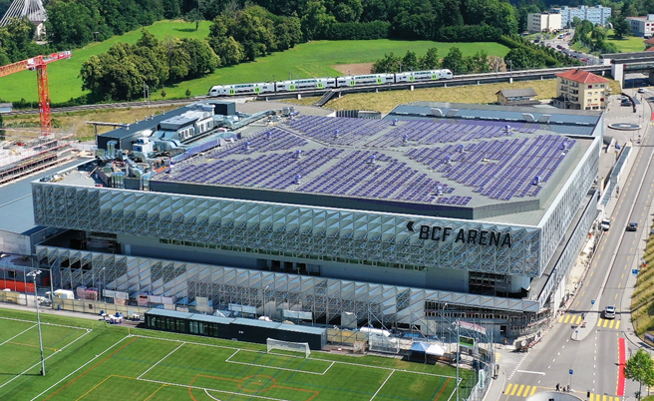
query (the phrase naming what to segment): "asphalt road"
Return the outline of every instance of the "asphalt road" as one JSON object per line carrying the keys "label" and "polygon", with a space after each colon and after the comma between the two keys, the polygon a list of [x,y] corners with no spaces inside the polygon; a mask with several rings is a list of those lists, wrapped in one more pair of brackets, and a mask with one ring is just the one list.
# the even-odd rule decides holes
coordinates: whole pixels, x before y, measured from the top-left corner
{"label": "asphalt road", "polygon": [[[627,382],[624,394],[618,394],[618,368],[619,342],[630,316],[629,305],[621,305],[627,279],[641,259],[643,231],[649,227],[649,217],[654,191],[654,169],[651,164],[654,153],[654,139],[649,133],[651,125],[646,121],[647,126],[642,145],[633,148],[637,151],[632,169],[624,185],[619,190],[619,199],[613,212],[611,228],[601,239],[587,275],[567,314],[563,315],[543,340],[527,354],[505,354],[499,362],[507,373],[507,382],[500,400],[517,401],[536,392],[554,390],[557,383],[563,386],[569,383],[577,396],[586,399],[587,391],[591,392],[590,401],[614,401],[633,394],[638,388],[637,383]],[[576,326],[593,306],[593,301],[601,312],[606,305],[614,305],[617,309],[615,319],[604,319],[602,313],[591,334],[581,341],[574,341]],[[637,222],[639,227],[637,232],[625,232],[628,222]],[[626,358],[630,356],[630,350],[626,349]]]}

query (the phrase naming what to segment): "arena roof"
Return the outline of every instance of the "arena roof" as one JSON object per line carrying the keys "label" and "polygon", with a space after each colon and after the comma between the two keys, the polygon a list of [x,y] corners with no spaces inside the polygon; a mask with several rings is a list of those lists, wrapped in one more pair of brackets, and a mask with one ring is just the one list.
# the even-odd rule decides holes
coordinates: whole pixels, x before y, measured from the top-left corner
{"label": "arena roof", "polygon": [[[593,139],[589,137],[601,117],[601,113],[541,113],[529,108],[531,121],[525,121],[522,108],[512,108],[472,105],[419,103],[398,107],[386,120],[371,120],[302,116],[268,128],[242,132],[242,140],[175,165],[170,172],[155,176],[150,183],[151,190],[157,191],[346,208],[464,218],[478,218],[516,213],[542,212],[546,204],[585,154]],[[584,129],[577,137],[558,135],[560,131],[547,129],[552,125],[533,122],[542,118]],[[430,118],[417,121],[410,116],[428,109]],[[444,118],[434,118],[434,105],[440,108]]]}

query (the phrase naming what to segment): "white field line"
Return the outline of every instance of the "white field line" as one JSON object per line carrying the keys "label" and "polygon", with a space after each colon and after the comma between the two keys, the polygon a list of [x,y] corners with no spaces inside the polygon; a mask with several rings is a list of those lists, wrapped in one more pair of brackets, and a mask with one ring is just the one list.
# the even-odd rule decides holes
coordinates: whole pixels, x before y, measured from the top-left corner
{"label": "white field line", "polygon": [[214,397],[210,394],[209,395],[209,391],[205,389],[205,391],[204,389],[206,395],[210,398],[216,401],[222,401]]}
{"label": "white field line", "polygon": [[372,401],[382,389],[386,383],[388,381],[395,371],[393,369],[386,379],[381,385],[371,398],[370,401]]}
{"label": "white field line", "polygon": [[[324,375],[331,366],[331,365],[327,368],[321,373],[316,372],[312,372],[301,370],[285,368],[259,364],[242,362],[236,361],[232,361],[230,360],[235,354],[239,352],[238,350],[233,353],[230,357],[225,360],[225,362],[244,365],[263,368],[267,368],[271,369],[288,371],[316,375]],[[276,355],[294,358],[300,358],[289,355],[281,354],[273,354]],[[320,360],[318,359],[312,359],[315,360]],[[247,351],[246,349],[242,351]],[[306,357],[302,359],[307,359]]]}
{"label": "white field line", "polygon": [[[34,368],[41,365],[41,361],[37,362],[37,363],[31,366],[22,372],[18,375],[15,376],[11,379],[1,385],[0,386],[1,389],[3,387],[20,377],[24,375],[25,373]],[[44,360],[48,360],[50,358],[54,356],[59,352],[63,351],[66,348],[90,333],[90,331],[85,332],[87,333],[82,334],[82,335],[71,342],[67,344],[63,347],[59,349],[49,356],[45,358],[44,359]]]}
{"label": "white field line", "polygon": [[[30,401],[34,401],[41,396],[60,384],[62,382],[83,368],[100,357],[107,352],[115,347],[120,343],[131,336],[128,335],[121,339],[87,362],[54,384],[36,396]],[[88,331],[85,335],[89,333]],[[84,336],[80,337],[81,338]]]}
{"label": "white field line", "polygon": [[250,398],[255,398],[276,401],[291,401],[284,399],[267,397],[256,395],[249,393],[241,393],[233,392],[202,387],[183,384],[173,383],[148,379],[141,379],[143,378],[137,380],[155,383],[164,385],[182,387],[186,389],[190,388],[200,390],[216,392],[233,395],[240,396],[246,396]]}
{"label": "white field line", "polygon": [[167,358],[180,348],[186,343],[184,342],[183,341],[180,345],[170,352],[165,356],[153,365],[140,375],[136,378],[139,379],[146,374],[151,370],[154,368],[164,360]]}
{"label": "white field line", "polygon": [[[53,323],[41,322],[42,325],[46,325],[53,326],[68,328],[83,330],[90,330],[90,329],[83,327],[72,326],[56,324]],[[24,322],[31,323],[38,323],[35,321],[4,317],[0,317],[0,319],[1,319]]]}
{"label": "white field line", "polygon": [[[242,349],[235,347],[202,343],[185,341],[186,344],[228,349],[252,352],[264,352],[260,351],[246,349]],[[394,368],[383,367],[381,366],[367,365],[355,363],[339,361],[334,361],[335,363],[340,364],[386,370],[392,371],[397,370]],[[452,376],[407,370],[406,372],[409,373],[435,377],[454,378],[456,376]],[[150,336],[146,336],[138,334],[136,336],[144,338],[157,340],[178,342],[179,340],[168,339]],[[308,359],[330,362],[329,360],[317,358],[305,358]],[[302,358],[290,355],[282,354],[276,354],[298,358]]]}
{"label": "white field line", "polygon": [[37,324],[34,324],[34,325],[19,333],[12,337],[1,343],[0,342],[0,346],[1,346],[19,336],[24,333],[37,326]]}
{"label": "white field line", "polygon": [[332,361],[332,362],[328,368],[323,372],[323,375],[327,373],[332,366],[336,363],[336,361]]}
{"label": "white field line", "polygon": [[459,378],[458,382],[457,382],[455,387],[453,391],[448,398],[447,401],[449,401],[455,396],[457,389],[457,388],[463,380],[462,378]]}

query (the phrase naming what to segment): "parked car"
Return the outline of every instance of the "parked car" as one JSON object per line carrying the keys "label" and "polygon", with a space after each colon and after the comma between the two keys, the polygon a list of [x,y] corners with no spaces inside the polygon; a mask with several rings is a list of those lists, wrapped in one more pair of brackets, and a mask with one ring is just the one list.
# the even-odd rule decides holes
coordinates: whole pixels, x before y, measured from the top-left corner
{"label": "parked car", "polygon": [[645,93],[645,89],[643,88],[639,88],[638,91],[638,93]]}
{"label": "parked car", "polygon": [[600,224],[600,228],[604,231],[609,231],[611,223],[611,220],[609,219],[603,219]]}
{"label": "parked car", "polygon": [[630,222],[627,227],[626,230],[627,231],[637,231],[638,228],[638,224],[634,222]]}

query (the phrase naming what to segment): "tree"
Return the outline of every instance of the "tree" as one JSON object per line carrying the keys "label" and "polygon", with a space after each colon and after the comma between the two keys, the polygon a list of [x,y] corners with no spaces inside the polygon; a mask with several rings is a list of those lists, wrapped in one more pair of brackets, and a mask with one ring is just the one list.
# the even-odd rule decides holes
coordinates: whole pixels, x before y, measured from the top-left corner
{"label": "tree", "polygon": [[464,60],[463,55],[461,51],[458,47],[452,47],[448,52],[448,54],[443,58],[442,63],[442,67],[446,69],[450,69],[454,74],[459,74],[468,72],[468,70]]}
{"label": "tree", "polygon": [[227,37],[227,38],[220,40],[214,38],[210,38],[209,43],[216,54],[220,59],[224,65],[234,65],[240,63],[244,58],[244,47],[231,36]]}
{"label": "tree", "polygon": [[624,374],[627,379],[639,382],[640,388],[639,386],[638,398],[639,400],[642,393],[642,385],[654,382],[654,361],[647,352],[642,349],[638,349],[638,351],[628,359],[624,368]]}
{"label": "tree", "polygon": [[409,50],[402,59],[402,70],[405,71],[410,71],[417,70],[419,67],[418,59],[415,52],[413,52]]}
{"label": "tree", "polygon": [[371,73],[395,73],[400,71],[400,67],[401,59],[397,55],[396,57],[392,51],[390,54],[385,54],[383,58],[376,61],[371,69]]}
{"label": "tree", "polygon": [[438,69],[440,66],[440,60],[438,54],[438,49],[434,47],[429,48],[424,56],[420,58],[419,63],[421,70],[425,70]]}
{"label": "tree", "polygon": [[195,30],[197,31],[199,28],[199,24],[204,18],[203,14],[196,8],[192,9],[192,10],[185,14],[184,19],[187,22],[195,23]]}
{"label": "tree", "polygon": [[173,19],[178,18],[181,14],[180,4],[179,0],[162,0],[162,4],[164,11],[164,17],[167,19]]}
{"label": "tree", "polygon": [[622,15],[614,17],[611,18],[613,26],[614,31],[614,35],[616,39],[622,39],[626,36],[631,32],[631,27],[629,21],[627,21],[626,17]]}
{"label": "tree", "polygon": [[312,0],[307,3],[306,11],[301,18],[302,26],[302,30],[306,39],[311,40],[318,36],[323,32],[332,24],[335,22],[335,18],[327,13],[327,9],[323,0]]}

